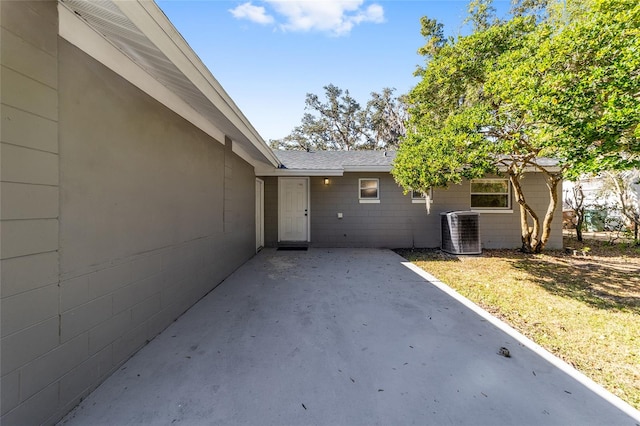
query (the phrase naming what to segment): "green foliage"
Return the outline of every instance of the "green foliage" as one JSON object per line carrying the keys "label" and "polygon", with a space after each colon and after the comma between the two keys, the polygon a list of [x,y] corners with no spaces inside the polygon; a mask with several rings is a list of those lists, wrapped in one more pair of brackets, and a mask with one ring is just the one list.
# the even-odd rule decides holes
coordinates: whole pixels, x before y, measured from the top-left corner
{"label": "green foliage", "polygon": [[392,149],[398,146],[400,138],[405,134],[406,107],[403,96],[395,98],[393,94],[395,89],[386,88],[380,93],[373,92],[364,109],[347,91],[330,84],[324,87],[326,100],[322,100],[319,96],[311,93],[306,94],[305,109],[306,111],[299,126],[283,139],[270,141],[271,147],[275,149],[308,150]]}
{"label": "green foliage", "polygon": [[511,12],[514,16],[531,15],[536,16],[536,18],[540,20],[544,19],[547,15],[547,8],[549,4],[549,0],[512,0],[512,7]]}
{"label": "green foliage", "polygon": [[564,162],[567,177],[574,178],[583,173],[594,173],[609,169],[626,169],[636,166],[640,160],[639,154],[640,92],[640,4],[626,0],[595,0],[587,2],[568,2],[561,15],[552,16],[527,36],[530,41],[521,49],[510,52],[499,59],[498,67],[491,77],[489,90],[512,103],[514,108],[530,115],[527,130],[547,152]]}
{"label": "green foliage", "polygon": [[[524,212],[522,218],[523,246],[532,243],[537,251],[546,240],[553,215],[552,203],[546,214],[541,238],[535,235],[539,220],[527,204],[519,184],[525,167],[533,167],[544,174],[551,196],[563,175],[573,177],[586,172],[594,173],[608,169],[627,169],[640,164],[640,3],[634,0],[518,0],[514,2],[513,15],[508,19],[499,19],[494,16],[490,0],[471,0],[468,20],[475,28],[471,34],[445,40],[442,26],[426,16],[421,21],[426,43],[420,51],[427,59],[426,66],[416,73],[423,79],[407,96],[410,107],[409,131],[402,143],[392,172],[398,183],[408,190],[442,186],[501,170],[510,177],[517,200]],[[546,169],[537,161],[541,156],[559,159],[559,172]],[[534,221],[534,236],[529,235],[528,216]]]}
{"label": "green foliage", "polygon": [[[587,172],[593,173],[606,169],[625,169],[637,166],[640,161],[640,4],[632,0],[609,0],[569,1],[560,9],[554,3],[555,11],[542,22],[525,11],[545,7],[547,1],[521,1],[517,3],[518,13],[509,20],[491,20],[489,1],[474,0],[471,4],[471,20],[478,23],[473,34],[444,41],[441,24],[427,18],[421,19],[427,43],[419,52],[427,56],[428,64],[420,73],[422,80],[408,96],[412,116],[411,129],[400,151],[409,151],[414,158],[422,148],[425,173],[409,173],[427,178],[419,187],[426,187],[458,181],[468,173],[475,175],[478,165],[487,166],[484,172],[493,172],[498,165],[509,166],[503,155],[527,163],[537,156],[551,156],[560,160],[569,178]],[[409,157],[401,152],[396,167],[399,183],[403,184],[403,160]],[[476,155],[464,151],[465,143]],[[447,179],[436,173],[441,168]]]}
{"label": "green foliage", "polygon": [[474,31],[480,31],[485,30],[494,24],[498,22],[495,14],[496,10],[492,5],[492,0],[471,0],[468,9],[469,15],[466,21],[472,23]]}
{"label": "green foliage", "polygon": [[627,0],[592,0],[590,8],[569,17],[570,22],[542,44],[536,58],[539,65],[538,73],[544,77],[538,90],[540,98],[537,116],[565,142],[562,160],[566,163],[570,175],[574,176],[580,173],[593,173],[609,169],[627,169],[640,164],[640,3]]}
{"label": "green foliage", "polygon": [[424,46],[418,49],[418,53],[428,58],[433,58],[446,43],[446,39],[444,37],[444,28],[442,24],[437,22],[435,19],[430,19],[425,16],[421,18],[421,34],[427,40]]}
{"label": "green foliage", "polygon": [[407,119],[407,114],[405,100],[405,96],[394,97],[394,89],[388,88],[384,88],[381,93],[371,92],[371,98],[366,105],[366,127],[375,146],[373,148],[393,149],[398,147],[401,138],[406,134],[405,123]]}
{"label": "green foliage", "polygon": [[[521,48],[525,41],[524,36],[535,27],[534,19],[521,17],[509,22],[491,25],[486,29],[441,45],[421,74],[423,79],[408,96],[411,112],[410,130],[400,147],[393,172],[398,182],[406,188],[423,189],[435,186],[446,186],[450,183],[458,183],[464,178],[475,178],[487,173],[497,172],[498,166],[504,163],[503,155],[511,155],[518,144],[524,145],[521,114],[513,109],[496,94],[487,91],[487,84],[496,65],[496,58]],[[431,20],[423,21],[436,28]]]}

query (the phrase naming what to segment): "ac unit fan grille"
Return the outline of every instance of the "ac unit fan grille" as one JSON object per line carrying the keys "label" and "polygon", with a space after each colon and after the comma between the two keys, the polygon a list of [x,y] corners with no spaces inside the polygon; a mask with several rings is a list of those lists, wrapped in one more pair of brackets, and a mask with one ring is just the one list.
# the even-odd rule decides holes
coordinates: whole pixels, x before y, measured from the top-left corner
{"label": "ac unit fan grille", "polygon": [[454,254],[477,254],[481,253],[481,247],[479,223],[479,214],[475,212],[451,212],[447,213],[443,213],[441,218],[442,224],[442,250]]}

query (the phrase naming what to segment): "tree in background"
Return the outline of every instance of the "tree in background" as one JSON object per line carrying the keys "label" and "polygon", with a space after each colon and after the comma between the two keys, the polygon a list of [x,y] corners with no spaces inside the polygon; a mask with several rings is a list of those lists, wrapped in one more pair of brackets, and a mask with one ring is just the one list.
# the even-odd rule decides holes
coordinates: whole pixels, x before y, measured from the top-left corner
{"label": "tree in background", "polygon": [[364,109],[348,92],[333,85],[324,86],[326,101],[322,101],[316,94],[307,93],[305,103],[305,113],[300,123],[289,135],[282,139],[269,141],[273,149],[306,150],[343,150],[347,151],[357,149],[392,149],[398,146],[399,140],[405,134],[406,107],[401,97],[397,98],[393,96],[394,89],[386,88],[380,93],[372,92],[371,97]]}
{"label": "tree in background", "polygon": [[373,140],[373,149],[397,149],[401,139],[406,133],[405,123],[408,118],[406,104],[404,96],[394,97],[393,94],[395,90],[390,88],[384,88],[381,93],[372,92],[366,108],[367,126],[368,132]]}
{"label": "tree in background", "polygon": [[578,241],[583,241],[583,230],[586,210],[584,189],[583,188],[583,183],[581,179],[577,179],[572,186],[564,198],[564,202],[568,208],[572,210],[575,215],[576,220],[575,224],[576,237]]}
{"label": "tree in background", "polygon": [[[558,186],[564,176],[610,169],[625,169],[639,163],[640,83],[640,5],[631,0],[573,0],[561,1],[524,0],[517,3],[510,19],[497,19],[489,0],[475,0],[470,3],[471,34],[454,38],[444,38],[442,25],[425,17],[421,22],[426,42],[419,52],[427,58],[426,66],[416,72],[423,79],[407,97],[410,115],[407,134],[401,144],[392,172],[397,182],[406,189],[426,191],[431,187],[441,187],[490,174],[507,174],[520,209],[522,250],[528,252],[540,252],[548,241],[557,200]],[[525,170],[539,171],[545,179],[550,201],[542,221],[528,203],[521,184]],[[557,167],[549,167],[542,157],[551,157],[559,160]]]}
{"label": "tree in background", "polygon": [[602,189],[608,193],[613,195],[619,211],[632,227],[633,237],[636,244],[640,242],[639,238],[640,218],[640,171],[636,169],[635,170],[617,171],[606,171],[601,175],[604,180]]}

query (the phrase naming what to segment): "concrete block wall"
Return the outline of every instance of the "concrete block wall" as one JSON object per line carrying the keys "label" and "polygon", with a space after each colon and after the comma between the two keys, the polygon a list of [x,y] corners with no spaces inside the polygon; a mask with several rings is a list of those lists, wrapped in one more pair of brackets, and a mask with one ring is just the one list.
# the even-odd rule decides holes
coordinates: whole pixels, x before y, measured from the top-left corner
{"label": "concrete block wall", "polygon": [[3,425],[52,424],[64,415],[122,363],[255,253],[255,176],[253,168],[231,151],[231,140],[217,142],[58,36],[56,2],[4,2],[0,2],[2,21],[2,182],[1,359],[0,394]]}
{"label": "concrete block wall", "polygon": [[[452,185],[446,189],[434,189],[430,215],[426,213],[425,203],[413,203],[409,194],[404,195],[389,173],[346,173],[341,177],[330,177],[330,185],[324,185],[322,177],[310,177],[310,204],[311,244],[321,247],[385,247],[389,248],[410,247],[439,247],[441,243],[440,213],[449,211],[470,209],[470,183],[466,181],[459,185]],[[512,202],[513,211],[509,213],[481,213],[480,221],[482,246],[486,248],[517,248],[521,247],[519,212],[519,207]],[[265,244],[271,246],[277,245],[278,207],[277,178],[265,178]],[[545,214],[549,197],[541,174],[528,174],[522,182],[528,201],[541,217]],[[380,204],[361,204],[358,200],[359,178],[378,178],[380,182]],[[557,205],[552,236],[548,248],[562,248],[561,215],[561,205]],[[343,213],[343,218],[338,220],[337,213]]]}
{"label": "concrete block wall", "polygon": [[59,208],[58,79],[57,13],[56,2],[39,1],[27,2],[1,1],[0,6],[0,47],[1,70],[0,141],[0,212],[1,218],[0,313],[1,349],[0,374],[0,410],[3,424],[36,424],[47,419],[57,406],[58,385],[34,387],[41,370],[27,367],[58,348],[59,253],[58,248]]}
{"label": "concrete block wall", "polygon": [[[311,191],[311,238],[314,246],[355,247],[385,247],[390,248],[420,246],[428,245],[430,240],[437,240],[436,229],[429,224],[431,217],[425,213],[425,205],[412,203],[410,194],[404,195],[389,173],[346,173],[341,177],[331,177],[329,185],[325,185],[322,178],[312,177],[310,181]],[[359,178],[379,178],[379,204],[360,204],[359,199]],[[338,220],[337,213],[343,213],[343,218]]]}
{"label": "concrete block wall", "polygon": [[[520,209],[512,194],[511,204],[513,213],[480,213],[480,228],[482,247],[487,248],[521,248]],[[526,199],[529,204],[539,216],[541,224],[547,209],[549,200],[548,192],[543,175],[539,173],[526,173],[521,182]],[[558,188],[558,198],[559,202],[556,207],[552,224],[552,234],[546,248],[559,249],[563,247],[562,234],[562,189],[560,184]],[[465,200],[466,204],[462,210],[468,210],[470,205],[470,182],[466,181],[459,185],[454,185],[450,189],[457,193],[459,197]],[[450,197],[452,193],[442,196]]]}
{"label": "concrete block wall", "polygon": [[278,177],[263,177],[264,185],[264,231],[265,247],[276,247],[278,240]]}

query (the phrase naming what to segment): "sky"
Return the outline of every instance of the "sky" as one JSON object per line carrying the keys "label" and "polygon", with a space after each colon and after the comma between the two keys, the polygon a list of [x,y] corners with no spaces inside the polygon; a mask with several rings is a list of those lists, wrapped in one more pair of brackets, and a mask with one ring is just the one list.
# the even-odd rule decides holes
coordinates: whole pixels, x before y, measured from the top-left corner
{"label": "sky", "polygon": [[[332,84],[347,91],[364,107],[372,92],[379,92],[386,87],[395,88],[397,95],[406,93],[420,81],[412,75],[418,65],[424,65],[424,58],[417,54],[417,49],[425,43],[420,31],[420,17],[435,18],[445,26],[445,34],[454,36],[464,31],[463,21],[466,15],[468,0],[238,0],[156,0],[158,5],[265,140],[284,138],[299,124],[304,113],[306,93],[314,93],[324,99],[324,86]],[[497,4],[508,8],[508,2],[502,1]]]}

